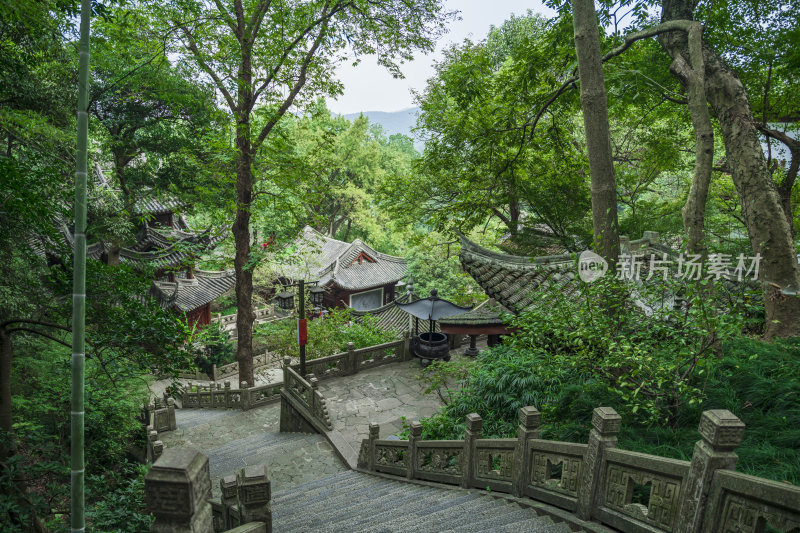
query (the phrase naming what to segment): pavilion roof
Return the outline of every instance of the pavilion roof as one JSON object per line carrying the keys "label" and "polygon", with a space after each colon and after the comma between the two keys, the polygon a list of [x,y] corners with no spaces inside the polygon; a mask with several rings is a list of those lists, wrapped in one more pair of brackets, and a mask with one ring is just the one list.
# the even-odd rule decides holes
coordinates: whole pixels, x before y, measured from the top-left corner
{"label": "pavilion roof", "polygon": [[[535,257],[516,256],[492,251],[480,246],[461,235],[461,247],[460,258],[463,269],[483,288],[487,295],[514,314],[518,314],[532,305],[543,291],[557,291],[564,295],[573,294],[578,289],[577,272],[578,254],[572,253]],[[622,252],[648,255],[675,254],[673,249],[659,244],[657,232],[645,232],[645,237],[632,241],[623,240]]]}

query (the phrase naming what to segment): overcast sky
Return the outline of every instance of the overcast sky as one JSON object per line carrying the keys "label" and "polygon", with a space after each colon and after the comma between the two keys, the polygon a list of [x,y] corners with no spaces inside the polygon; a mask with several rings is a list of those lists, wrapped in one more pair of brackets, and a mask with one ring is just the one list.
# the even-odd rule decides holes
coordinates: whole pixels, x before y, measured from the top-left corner
{"label": "overcast sky", "polygon": [[406,79],[393,79],[384,68],[377,65],[374,57],[365,57],[357,67],[353,67],[349,64],[343,65],[338,70],[339,79],[344,83],[344,94],[335,100],[328,100],[328,107],[336,113],[345,114],[366,111],[396,111],[414,106],[411,89],[420,90],[424,88],[427,79],[433,75],[433,62],[441,58],[441,51],[451,43],[459,42],[468,37],[475,41],[485,38],[491,25],[498,26],[513,13],[519,15],[524,14],[528,9],[551,17],[555,13],[538,0],[447,0],[446,5],[448,10],[459,10],[461,19],[453,22],[450,26],[450,31],[440,41],[435,52],[427,56],[420,56],[413,62],[401,67]]}

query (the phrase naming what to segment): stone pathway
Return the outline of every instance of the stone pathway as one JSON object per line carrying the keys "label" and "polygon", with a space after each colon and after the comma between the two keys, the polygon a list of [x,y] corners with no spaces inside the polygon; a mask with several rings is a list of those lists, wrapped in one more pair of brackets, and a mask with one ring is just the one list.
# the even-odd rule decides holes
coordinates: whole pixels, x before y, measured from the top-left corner
{"label": "stone pathway", "polygon": [[[380,436],[384,438],[402,431],[404,422],[409,422],[433,415],[443,406],[436,393],[425,394],[426,384],[417,378],[421,370],[420,363],[416,360],[386,365],[366,370],[345,378],[330,379],[320,382],[319,389],[325,398],[333,427],[340,432],[356,451],[360,450],[361,441],[368,437],[368,428],[371,421],[380,424]],[[464,359],[463,348],[453,351],[451,364],[455,364]]]}
{"label": "stone pathway", "polygon": [[266,463],[274,490],[285,490],[312,480],[347,470],[323,435],[298,433],[279,433],[279,423],[280,403],[246,411],[218,409],[178,409],[175,413],[179,430],[159,433],[159,437],[167,448],[184,447],[200,451],[209,457],[213,497],[219,496],[219,479],[226,475],[238,472],[243,466]]}
{"label": "stone pathway", "polygon": [[[219,496],[219,478],[237,472],[245,465],[266,464],[273,482],[273,490],[282,491],[347,469],[322,434],[279,433],[280,403],[276,403],[247,411],[227,409],[177,409],[176,414],[178,430],[160,433],[159,437],[167,448],[184,447],[200,451],[209,457],[213,496]],[[326,401],[333,426],[358,452],[362,439],[367,438],[369,422],[381,424],[381,438],[403,431],[404,416],[407,422],[433,415],[442,405],[436,394],[424,394],[426,385],[417,378],[421,370],[418,360],[371,368],[354,375],[322,381],[319,387]],[[453,363],[457,364],[463,357],[464,347],[453,351]]]}

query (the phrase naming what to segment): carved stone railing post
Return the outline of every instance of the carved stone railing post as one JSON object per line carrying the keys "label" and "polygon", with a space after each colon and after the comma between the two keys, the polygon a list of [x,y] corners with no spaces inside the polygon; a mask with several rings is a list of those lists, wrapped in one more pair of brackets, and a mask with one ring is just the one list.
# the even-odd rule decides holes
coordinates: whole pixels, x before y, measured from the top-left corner
{"label": "carved stone railing post", "polygon": [[678,516],[677,525],[674,531],[678,533],[689,533],[701,530],[702,522],[714,472],[719,469],[734,470],[738,458],[734,451],[743,439],[745,424],[728,410],[710,410],[703,412],[698,428],[701,438],[695,445]]}
{"label": "carved stone railing post", "polygon": [[621,425],[621,417],[613,408],[607,407],[594,408],[592,422],[593,428],[590,433],[587,451],[584,460],[582,477],[578,492],[577,508],[575,513],[580,519],[587,520],[591,518],[592,510],[599,496],[601,471],[604,458],[604,450],[608,448],[616,448],[617,438]]}
{"label": "carved stone railing post", "polygon": [[519,409],[519,417],[520,423],[518,427],[517,442],[515,446],[515,450],[513,470],[512,490],[513,496],[522,497],[529,480],[530,467],[528,453],[528,442],[534,439],[538,439],[541,420],[541,414],[534,406],[527,406]]}
{"label": "carved stone railing post", "polygon": [[231,400],[231,387],[230,382],[229,380],[224,382],[225,405],[226,409],[232,407]]}
{"label": "carved stone railing post", "polygon": [[231,474],[220,479],[221,498],[221,502],[223,506],[223,531],[236,527],[241,524],[235,523],[232,519],[231,508],[238,505],[238,476],[235,474]]}
{"label": "carved stone railing post", "polygon": [[476,440],[481,438],[483,421],[481,417],[476,413],[471,413],[466,416],[466,427],[464,443],[463,461],[463,473],[460,487],[469,488],[472,486],[474,479],[476,448]]}
{"label": "carved stone railing post", "polygon": [[147,425],[147,430],[146,458],[147,462],[155,462],[154,453],[153,455],[154,444],[158,439],[158,434],[151,425]]}
{"label": "carved stone railing post", "polygon": [[289,381],[289,371],[291,364],[291,358],[287,356],[283,358],[283,382],[285,387],[288,387]]}
{"label": "carved stone railing post", "polygon": [[307,400],[309,408],[313,417],[316,415],[321,406],[318,405],[317,393],[318,391],[319,381],[313,373],[307,376],[307,380],[312,387],[308,390],[308,396]]}
{"label": "carved stone railing post", "polygon": [[369,471],[375,471],[376,453],[375,441],[378,440],[380,431],[379,424],[375,423],[369,423],[369,452],[368,467]]}
{"label": "carved stone railing post", "polygon": [[354,348],[354,344],[351,342],[347,342],[347,374],[349,375],[356,374],[359,369],[359,357]]}
{"label": "carved stone railing post", "polygon": [[411,337],[410,331],[404,331],[403,336],[403,341],[401,345],[402,353],[401,361],[407,361],[413,359],[413,355],[411,351],[410,345]]}
{"label": "carved stone railing post", "polygon": [[166,450],[145,476],[145,501],[147,511],[156,517],[149,531],[156,533],[213,533],[212,509],[208,500],[211,494],[211,486],[208,457],[194,450],[175,448]]}
{"label": "carved stone railing post", "polygon": [[265,465],[254,465],[243,468],[238,480],[238,492],[240,512],[242,519],[242,524],[253,522],[262,522],[266,524],[268,533],[272,532],[271,515],[271,485]]}
{"label": "carved stone railing post", "polygon": [[249,410],[251,402],[251,396],[248,384],[245,380],[240,383],[240,401],[242,410]]}
{"label": "carved stone railing post", "polygon": [[409,428],[408,460],[407,461],[407,479],[414,479],[416,476],[417,461],[418,453],[417,444],[421,437],[422,431],[422,424],[418,421],[412,421]]}
{"label": "carved stone railing post", "polygon": [[164,445],[161,440],[157,440],[153,442],[152,453],[152,459],[155,463],[163,454],[164,449]]}
{"label": "carved stone railing post", "polygon": [[176,415],[175,410],[175,402],[173,398],[168,398],[167,401],[168,425],[170,431],[177,429]]}

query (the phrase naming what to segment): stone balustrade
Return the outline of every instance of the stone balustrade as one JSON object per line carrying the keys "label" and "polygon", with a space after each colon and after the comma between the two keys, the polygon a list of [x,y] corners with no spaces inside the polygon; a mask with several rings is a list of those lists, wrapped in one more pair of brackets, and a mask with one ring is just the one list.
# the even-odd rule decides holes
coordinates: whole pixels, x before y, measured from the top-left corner
{"label": "stone balustrade", "polygon": [[145,478],[145,499],[147,511],[156,517],[149,531],[156,533],[272,533],[271,506],[271,484],[266,467],[262,465],[244,467],[239,474],[227,476],[219,481],[223,496],[218,500],[211,500],[211,483],[208,458],[200,452],[187,449],[169,449],[153,465]]}
{"label": "stone balustrade", "polygon": [[284,361],[284,386],[280,391],[281,399],[280,432],[295,432],[299,431],[324,433],[332,429],[332,426],[324,397],[318,389],[319,380],[312,374],[308,374],[305,378],[301,377],[291,365],[291,359],[287,357]]}
{"label": "stone balustrade", "polygon": [[[409,347],[408,332],[403,339],[363,348],[355,349],[353,343],[348,343],[347,351],[320,358],[314,359],[306,362],[306,368],[307,374],[312,374],[320,380],[355,374],[363,370],[387,364],[409,360],[412,356]],[[296,363],[291,366],[295,371],[299,371],[300,365]]]}
{"label": "stone balustrade", "polygon": [[482,418],[474,413],[467,416],[465,440],[425,441],[420,439],[422,428],[419,422],[411,422],[409,440],[387,440],[379,438],[379,426],[371,423],[369,437],[363,440],[358,459],[358,468],[395,476],[492,490],[546,503],[565,510],[586,521],[597,521],[624,532],[717,532],[760,533],[764,531],[796,531],[800,526],[800,487],[771,481],[735,472],[736,456],[734,451],[743,438],[744,424],[728,410],[711,410],[703,413],[699,427],[701,440],[697,442],[691,461],[683,461],[616,449],[622,419],[612,408],[595,408],[588,444],[542,440],[538,438],[541,416],[534,407],[523,407],[519,413],[520,421],[517,439],[482,439]]}
{"label": "stone balustrade", "polygon": [[[346,352],[311,360],[305,364],[309,376],[313,375],[318,381],[338,376],[351,375],[363,370],[391,363],[409,360],[411,356],[409,349],[409,340],[407,336],[403,339],[373,346],[357,349],[350,342]],[[248,388],[244,385],[237,389],[232,387],[229,381],[207,385],[195,385],[181,394],[182,408],[233,408],[248,409],[267,404],[280,398],[280,389],[286,382],[285,376],[283,381]],[[224,367],[214,368],[214,373],[216,377],[238,374],[238,363],[233,363]],[[268,352],[254,358],[254,369],[266,366],[268,357],[275,357]],[[283,364],[284,370],[288,364],[299,378],[299,363],[292,364],[290,358],[285,358]]]}
{"label": "stone balustrade", "polygon": [[[177,377],[180,379],[191,379],[201,381],[217,381],[228,377],[237,376],[239,368],[237,362],[233,362],[228,364],[220,366],[212,365],[212,371],[210,375],[195,369],[191,371],[185,370],[178,372]],[[253,357],[253,364],[254,372],[274,364],[277,357],[275,353],[267,351]]]}
{"label": "stone balustrade", "polygon": [[283,382],[278,382],[251,387],[245,382],[240,383],[240,388],[232,388],[230,381],[225,381],[224,384],[196,385],[181,394],[182,408],[230,408],[247,410],[277,401],[280,397],[280,392]]}

